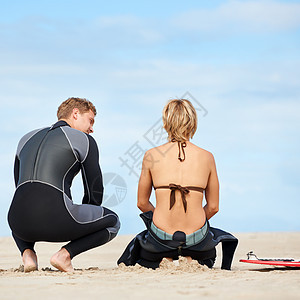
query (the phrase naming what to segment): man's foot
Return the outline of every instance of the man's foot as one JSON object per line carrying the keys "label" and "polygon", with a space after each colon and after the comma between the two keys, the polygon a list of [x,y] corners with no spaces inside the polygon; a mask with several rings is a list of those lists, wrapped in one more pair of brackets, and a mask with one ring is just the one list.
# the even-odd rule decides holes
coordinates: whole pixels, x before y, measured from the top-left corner
{"label": "man's foot", "polygon": [[58,269],[59,270],[65,272],[73,272],[74,270],[71,261],[70,255],[68,251],[64,248],[61,248],[58,252],[53,255],[50,260],[51,265]]}
{"label": "man's foot", "polygon": [[24,266],[24,272],[29,272],[33,271],[38,270],[37,257],[36,253],[32,250],[30,249],[26,249],[23,253],[22,258]]}

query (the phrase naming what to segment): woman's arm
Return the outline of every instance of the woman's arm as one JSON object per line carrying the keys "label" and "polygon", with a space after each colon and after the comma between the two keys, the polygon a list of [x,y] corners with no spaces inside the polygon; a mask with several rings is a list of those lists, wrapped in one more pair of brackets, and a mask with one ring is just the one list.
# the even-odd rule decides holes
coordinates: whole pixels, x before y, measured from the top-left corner
{"label": "woman's arm", "polygon": [[209,162],[210,170],[210,174],[208,180],[207,186],[205,190],[206,205],[204,206],[204,210],[206,215],[207,221],[219,211],[219,184],[216,167],[214,158],[212,154],[210,154]]}
{"label": "woman's arm", "polygon": [[150,170],[151,162],[150,163],[151,153],[150,155],[148,150],[144,156],[142,165],[142,169],[139,181],[138,188],[138,196],[137,205],[139,209],[143,212],[152,211],[154,211],[155,208],[150,201],[149,201],[152,189],[152,178]]}

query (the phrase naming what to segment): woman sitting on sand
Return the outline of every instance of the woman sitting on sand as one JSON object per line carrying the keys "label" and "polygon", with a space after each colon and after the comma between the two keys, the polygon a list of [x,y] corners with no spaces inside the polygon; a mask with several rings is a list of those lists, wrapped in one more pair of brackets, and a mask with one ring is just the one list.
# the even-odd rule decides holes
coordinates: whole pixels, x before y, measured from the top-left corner
{"label": "woman sitting on sand", "polygon": [[[144,214],[140,214],[146,225],[147,229],[135,237],[128,246],[118,262],[127,265],[139,264],[146,267],[157,268],[164,257],[170,260],[176,259],[180,256],[186,256],[188,260],[195,259],[200,263],[212,267],[216,257],[215,247],[221,240],[223,244],[223,257],[222,268],[230,269],[233,256],[238,240],[230,234],[209,226],[208,220],[218,212],[219,206],[219,183],[214,158],[211,153],[194,145],[190,141],[197,129],[197,117],[195,109],[189,100],[182,99],[169,101],[163,110],[163,125],[168,134],[168,142],[160,146],[147,151],[143,160],[142,169],[138,187],[138,207]],[[153,185],[155,190],[156,200],[156,207],[149,201]],[[206,204],[203,208],[203,200],[205,194]]]}

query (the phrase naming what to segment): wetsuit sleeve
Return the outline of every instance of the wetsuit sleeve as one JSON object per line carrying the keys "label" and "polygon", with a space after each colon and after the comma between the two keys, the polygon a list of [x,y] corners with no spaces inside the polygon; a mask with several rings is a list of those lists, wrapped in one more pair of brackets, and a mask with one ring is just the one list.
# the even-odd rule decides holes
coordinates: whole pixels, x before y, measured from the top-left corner
{"label": "wetsuit sleeve", "polygon": [[98,205],[98,206],[102,204],[103,194],[103,183],[102,174],[99,163],[99,153],[97,145],[95,141],[92,137],[88,135],[89,143],[89,148],[88,153],[86,158],[82,164],[82,173],[84,189],[84,196],[82,202],[84,204],[89,204]]}
{"label": "wetsuit sleeve", "polygon": [[17,158],[17,154],[15,158],[14,169],[14,176],[15,186],[16,188],[19,180],[19,170],[20,162],[18,156]]}

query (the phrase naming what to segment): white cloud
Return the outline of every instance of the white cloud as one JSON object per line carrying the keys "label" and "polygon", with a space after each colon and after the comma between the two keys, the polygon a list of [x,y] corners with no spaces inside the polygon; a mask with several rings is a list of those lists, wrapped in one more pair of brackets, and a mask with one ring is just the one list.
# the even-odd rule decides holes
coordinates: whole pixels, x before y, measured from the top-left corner
{"label": "white cloud", "polygon": [[272,31],[285,30],[297,28],[300,26],[300,4],[296,3],[284,3],[273,1],[229,1],[213,9],[201,9],[185,12],[173,19],[172,23],[179,28],[189,30],[193,30],[206,33],[237,32],[245,31],[259,33]]}

